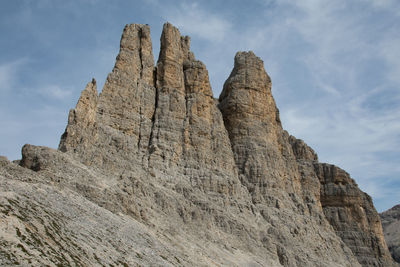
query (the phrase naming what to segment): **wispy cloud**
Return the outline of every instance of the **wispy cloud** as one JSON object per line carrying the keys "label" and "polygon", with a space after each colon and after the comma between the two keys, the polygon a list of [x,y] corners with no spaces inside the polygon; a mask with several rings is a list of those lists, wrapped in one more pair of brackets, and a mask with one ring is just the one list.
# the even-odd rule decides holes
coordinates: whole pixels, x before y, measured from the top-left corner
{"label": "wispy cloud", "polygon": [[398,87],[400,84],[400,47],[400,34],[391,34],[385,38],[380,42],[379,49],[380,53],[385,61],[388,67],[388,71],[386,76],[390,81],[395,82]]}
{"label": "wispy cloud", "polygon": [[[190,35],[208,40],[199,52],[206,58],[211,78],[217,80],[216,84],[222,84],[226,76],[222,76],[225,66],[237,50],[253,50],[264,59],[267,70],[272,77],[274,94],[279,100],[283,125],[293,134],[304,139],[314,147],[320,155],[321,160],[336,164],[350,172],[357,180],[362,188],[377,198],[384,197],[378,191],[385,192],[387,184],[378,177],[394,177],[400,174],[399,164],[392,159],[400,142],[400,107],[393,102],[400,99],[400,92],[394,89],[400,78],[399,51],[399,43],[400,37],[396,30],[399,23],[382,20],[381,11],[394,15],[396,1],[375,1],[369,0],[339,1],[315,0],[295,1],[283,0],[274,2],[265,1],[265,6],[258,11],[265,14],[257,20],[235,21],[222,14],[217,14],[200,4],[181,4],[165,9],[166,18]],[[217,86],[215,91],[218,95],[221,86]],[[222,56],[229,58],[221,63]],[[219,45],[223,39],[224,45]]]}
{"label": "wispy cloud", "polygon": [[[303,84],[298,85],[310,98],[302,98],[298,88],[284,82],[284,79],[294,79],[279,72],[272,76],[273,81],[278,81],[279,89],[293,93],[277,94],[282,104],[281,113],[283,124],[292,134],[304,139],[314,147],[319,154],[321,160],[337,164],[350,172],[364,190],[383,202],[393,199],[394,195],[379,193],[380,192],[394,193],[388,186],[388,177],[393,177],[391,188],[400,188],[400,171],[399,164],[400,154],[397,150],[400,144],[400,107],[397,103],[400,99],[399,83],[400,79],[399,49],[400,45],[400,34],[397,30],[400,24],[399,20],[393,20],[393,7],[399,3],[395,1],[324,1],[309,0],[305,1],[280,1],[278,7],[288,10],[287,17],[277,18],[285,28],[285,32],[279,32],[283,27],[269,27],[262,30],[270,36],[274,36],[275,47],[284,46],[292,33],[305,43],[289,54],[292,58],[300,57],[300,65],[310,80],[300,79]],[[389,14],[387,20],[383,20],[380,11]],[[270,60],[282,60],[282,57],[270,57]]]}
{"label": "wispy cloud", "polygon": [[0,64],[0,93],[5,93],[12,89],[15,85],[16,81],[20,78],[19,75],[20,68],[29,61],[25,58],[21,58],[23,59],[18,59],[13,61]]}
{"label": "wispy cloud", "polygon": [[21,159],[21,147],[27,143],[38,145],[43,145],[56,148],[67,121],[67,114],[68,110],[61,110],[57,107],[46,105],[35,108],[29,107],[29,109],[18,111],[11,113],[3,107],[0,107],[0,125],[5,125],[8,127],[0,127],[0,135],[4,141],[0,143],[0,155],[6,155],[10,160]]}
{"label": "wispy cloud", "polygon": [[62,88],[60,86],[56,85],[50,85],[43,87],[38,90],[37,90],[41,95],[49,98],[53,98],[59,100],[66,98],[64,97],[68,97],[72,94],[73,90]]}
{"label": "wispy cloud", "polygon": [[400,11],[398,8],[400,3],[396,0],[378,0],[380,1],[374,0],[360,0],[360,2],[368,3],[370,5],[376,8],[391,12],[393,14],[398,16],[400,15]]}
{"label": "wispy cloud", "polygon": [[166,6],[164,12],[164,16],[167,21],[169,21],[180,29],[184,32],[188,34],[202,38],[212,42],[221,42],[226,37],[229,32],[231,27],[231,23],[220,15],[214,13],[208,10],[204,10],[199,4],[195,2],[189,3],[184,2],[177,6],[177,8],[173,8]]}

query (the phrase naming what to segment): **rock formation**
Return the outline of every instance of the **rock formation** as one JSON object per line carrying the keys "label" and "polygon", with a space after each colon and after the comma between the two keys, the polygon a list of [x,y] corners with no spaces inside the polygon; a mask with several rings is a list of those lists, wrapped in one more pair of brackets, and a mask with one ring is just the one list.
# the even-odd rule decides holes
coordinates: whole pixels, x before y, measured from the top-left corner
{"label": "rock formation", "polygon": [[381,219],[386,242],[388,246],[394,260],[400,263],[400,205],[396,205],[390,209],[380,214]]}
{"label": "rock formation", "polygon": [[235,57],[234,67],[218,100],[214,99],[205,65],[196,59],[190,49],[190,37],[182,36],[177,28],[166,22],[163,29],[158,63],[154,64],[149,26],[134,24],[125,26],[115,66],[98,96],[95,79],[87,85],[74,109],[70,111],[67,126],[57,150],[29,145],[23,147],[21,161],[12,163],[2,157],[0,161],[0,203],[1,237],[0,264],[67,265],[71,266],[92,265],[222,266],[395,266],[385,243],[378,215],[369,196],[360,191],[349,175],[335,166],[319,163],[316,153],[301,140],[295,138],[282,129],[278,111],[271,92],[271,81],[264,68],[263,61],[251,52],[239,52]]}

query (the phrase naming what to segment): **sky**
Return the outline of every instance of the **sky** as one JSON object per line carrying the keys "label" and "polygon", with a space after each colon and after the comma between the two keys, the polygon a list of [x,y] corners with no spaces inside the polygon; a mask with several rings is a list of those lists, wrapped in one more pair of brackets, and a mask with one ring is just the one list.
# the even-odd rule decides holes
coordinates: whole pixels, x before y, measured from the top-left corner
{"label": "sky", "polygon": [[21,158],[21,147],[27,143],[56,148],[67,123],[68,111],[75,106],[81,91],[94,76],[101,91],[107,75],[112,69],[118,52],[121,33],[126,23],[150,24],[154,54],[157,61],[162,25],[168,21],[178,27],[183,35],[191,36],[191,46],[196,58],[206,63],[215,98],[219,96],[224,82],[232,70],[234,56],[237,51],[254,51],[264,62],[265,67],[272,80],[272,91],[280,111],[283,127],[291,134],[305,141],[318,153],[320,161],[335,164],[349,172],[363,191],[371,195],[379,212],[400,204],[400,1],[396,0],[284,0],[222,1],[218,0],[189,1],[145,0],[141,1],[75,0],[16,0],[0,2],[0,153],[12,160]]}

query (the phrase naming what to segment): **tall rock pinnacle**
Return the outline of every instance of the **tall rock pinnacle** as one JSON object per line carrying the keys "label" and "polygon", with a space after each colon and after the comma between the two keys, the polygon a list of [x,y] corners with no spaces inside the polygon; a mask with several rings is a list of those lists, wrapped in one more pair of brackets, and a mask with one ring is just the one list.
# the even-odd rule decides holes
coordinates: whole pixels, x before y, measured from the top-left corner
{"label": "tall rock pinnacle", "polygon": [[[167,22],[163,28],[160,53],[156,68],[154,64],[149,26],[133,24],[125,27],[121,40],[120,49],[113,71],[108,76],[103,90],[98,98],[98,104],[93,109],[95,113],[91,117],[96,128],[86,135],[89,130],[85,128],[78,129],[70,122],[60,144],[60,150],[80,154],[82,162],[111,169],[122,168],[128,169],[137,165],[150,169],[156,174],[161,168],[163,173],[185,173],[192,177],[192,183],[208,190],[233,193],[237,191],[238,179],[228,136],[220,113],[214,102],[207,69],[203,63],[195,59],[190,49],[190,37],[180,35],[179,30]],[[91,147],[78,146],[76,139],[66,133],[73,130],[81,139],[91,143]],[[85,89],[81,98],[88,94]],[[76,110],[82,104],[79,100]],[[79,117],[78,121],[87,120]]]}
{"label": "tall rock pinnacle", "polygon": [[241,180],[248,188],[256,202],[270,198],[270,189],[283,189],[289,192],[300,192],[300,186],[299,178],[296,168],[295,159],[290,146],[287,141],[287,136],[282,128],[279,117],[279,113],[271,92],[271,81],[263,66],[263,61],[252,52],[238,52],[235,57],[235,64],[230,76],[225,83],[220,98],[219,106],[223,115],[226,127],[228,131],[237,166],[241,175]]}
{"label": "tall rock pinnacle", "polygon": [[222,118],[214,102],[207,69],[203,63],[196,60],[190,49],[190,38],[186,36],[181,36],[179,30],[167,22],[162,31],[159,59],[157,63],[156,96],[156,103],[149,152],[149,166],[163,165],[166,170],[170,170],[174,173],[183,172],[192,177],[193,182],[208,190],[223,192],[234,192],[238,183],[235,171],[232,153]]}
{"label": "tall rock pinnacle", "polygon": [[146,149],[150,135],[151,126],[151,122],[155,106],[154,69],[154,60],[152,52],[152,45],[149,26],[145,25],[132,24],[126,26],[122,35],[120,46],[120,51],[117,57],[115,66],[112,72],[108,76],[103,90],[99,98],[98,118],[104,126],[103,130],[105,135],[112,135],[112,131],[120,131],[125,135],[130,137],[128,143],[119,138],[115,140],[119,146],[132,152]]}
{"label": "tall rock pinnacle", "polygon": [[281,266],[289,267],[312,266],[395,266],[388,253],[379,219],[370,198],[360,190],[350,176],[336,166],[319,163],[317,154],[301,140],[289,135],[282,127],[278,110],[271,92],[271,80],[265,70],[263,61],[252,52],[236,53],[233,69],[218,100],[214,99],[206,66],[190,51],[190,38],[182,35],[173,25],[165,23],[161,37],[159,57],[155,66],[149,25],[128,24],[123,32],[115,65],[99,96],[94,79],[83,90],[75,108],[70,111],[67,126],[57,150],[25,144],[19,166],[0,156],[0,265],[86,266],[95,264],[111,266]]}
{"label": "tall rock pinnacle", "polygon": [[220,106],[223,111],[229,115],[229,120],[234,119],[238,120],[247,118],[258,121],[268,123],[268,133],[272,133],[273,128],[280,125],[279,117],[275,103],[271,91],[271,80],[265,70],[263,61],[251,51],[249,52],[238,52],[235,57],[233,70],[224,85],[224,87],[219,99],[221,103]]}
{"label": "tall rock pinnacle", "polygon": [[[69,122],[66,131],[60,143],[59,149],[63,151],[78,150],[83,163],[99,165],[106,164],[114,164],[113,155],[118,154],[122,150],[134,154],[147,149],[147,145],[149,141],[153,115],[155,107],[155,99],[156,91],[154,87],[154,75],[155,71],[149,25],[130,24],[125,26],[120,43],[120,50],[113,70],[108,76],[103,89],[98,99],[96,93],[96,100],[97,106],[92,106],[91,120],[97,127],[91,135],[83,134],[88,130],[83,127],[75,129],[74,132],[82,131],[82,140],[96,145],[80,149],[68,132],[75,127]],[[82,93],[81,99],[87,95],[87,88]],[[79,117],[77,124],[87,119]],[[78,110],[81,102],[79,99],[76,110]],[[102,149],[102,154],[97,150]]]}
{"label": "tall rock pinnacle", "polygon": [[93,145],[97,130],[96,115],[98,99],[96,82],[94,78],[92,81],[88,83],[86,87],[82,92],[75,109],[70,109],[68,120],[68,126],[61,138],[59,149],[64,152],[71,150],[79,149],[84,150]]}

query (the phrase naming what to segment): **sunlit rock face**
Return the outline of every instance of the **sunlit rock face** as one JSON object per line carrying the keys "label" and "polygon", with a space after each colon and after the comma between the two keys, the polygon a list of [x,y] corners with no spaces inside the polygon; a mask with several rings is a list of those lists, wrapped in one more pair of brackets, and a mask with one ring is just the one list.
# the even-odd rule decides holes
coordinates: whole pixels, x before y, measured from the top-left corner
{"label": "sunlit rock face", "polygon": [[390,251],[395,261],[400,263],[400,205],[397,205],[384,212],[380,213],[383,228],[384,236]]}
{"label": "sunlit rock face", "polygon": [[318,163],[317,154],[301,140],[289,135],[282,127],[271,89],[271,80],[265,70],[263,61],[252,52],[237,52],[233,69],[218,100],[214,98],[206,67],[190,50],[190,38],[182,35],[173,25],[165,23],[161,37],[158,61],[154,61],[149,25],[128,24],[123,32],[115,65],[99,95],[94,78],[84,89],[75,108],[70,111],[65,132],[62,136],[58,150],[30,145],[23,146],[21,160],[13,163],[0,157],[0,230],[1,237],[0,264],[85,266],[96,265],[131,266],[139,265],[150,266],[394,266],[384,240],[379,218],[369,197],[361,191],[347,173],[332,165]]}

